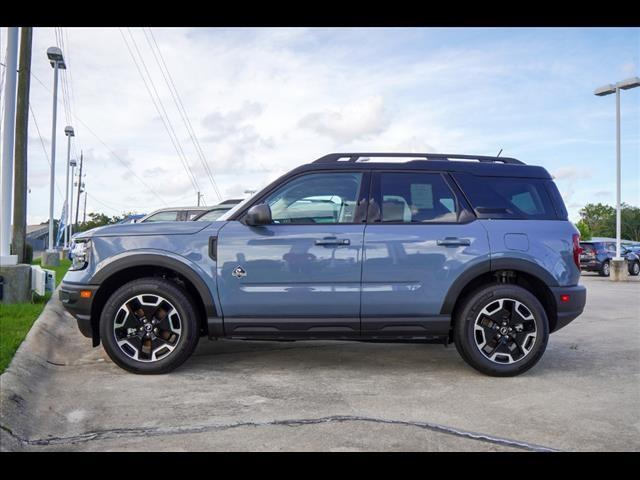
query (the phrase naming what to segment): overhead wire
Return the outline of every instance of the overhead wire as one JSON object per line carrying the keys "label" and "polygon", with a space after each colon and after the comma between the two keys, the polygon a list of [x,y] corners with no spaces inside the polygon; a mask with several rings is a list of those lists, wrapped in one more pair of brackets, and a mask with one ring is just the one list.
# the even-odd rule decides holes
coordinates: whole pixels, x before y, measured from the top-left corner
{"label": "overhead wire", "polygon": [[185,126],[189,134],[191,140],[208,177],[213,189],[219,200],[222,200],[220,193],[205,155],[188,115],[169,69],[151,28],[146,28],[149,32],[150,38],[144,28],[142,27],[143,32],[151,50],[155,60],[161,72]]}
{"label": "overhead wire", "polygon": [[[129,28],[128,30],[129,36],[140,61],[139,63],[130,46],[123,32],[119,29],[122,37],[139,74],[158,114],[159,115],[179,158],[196,193],[201,190],[196,177],[188,163],[188,161],[168,115],[160,97],[141,53]],[[146,78],[140,68],[140,63],[148,76]]]}
{"label": "overhead wire", "polygon": [[[138,182],[154,195],[166,206],[167,204],[165,200],[151,187],[139,177],[121,157],[102,140],[89,125],[76,115],[75,118],[92,136],[96,138],[101,145],[117,160],[122,164],[124,168],[136,178]],[[46,90],[50,93],[52,93],[51,89],[48,87],[31,71],[31,76]],[[60,99],[57,100],[60,104]]]}

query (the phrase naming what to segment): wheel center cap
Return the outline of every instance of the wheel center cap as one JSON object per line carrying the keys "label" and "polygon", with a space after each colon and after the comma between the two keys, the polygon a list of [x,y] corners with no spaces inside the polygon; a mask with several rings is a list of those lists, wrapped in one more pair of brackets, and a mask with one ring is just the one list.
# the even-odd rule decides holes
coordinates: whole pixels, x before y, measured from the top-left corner
{"label": "wheel center cap", "polygon": [[152,325],[148,323],[147,325],[146,323],[144,327],[147,332],[150,332],[152,329]]}
{"label": "wheel center cap", "polygon": [[501,327],[500,329],[500,333],[503,335],[506,335],[507,334],[509,330],[508,327]]}

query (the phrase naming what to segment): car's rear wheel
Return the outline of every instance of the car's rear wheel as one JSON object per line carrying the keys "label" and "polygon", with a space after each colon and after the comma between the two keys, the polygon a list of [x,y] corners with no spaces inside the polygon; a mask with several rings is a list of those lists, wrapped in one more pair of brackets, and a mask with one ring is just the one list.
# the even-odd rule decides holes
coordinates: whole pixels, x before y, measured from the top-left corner
{"label": "car's rear wheel", "polygon": [[629,270],[629,274],[632,276],[638,276],[640,273],[640,262],[636,260],[630,265]]}
{"label": "car's rear wheel", "polygon": [[601,276],[608,277],[610,274],[610,266],[609,261],[605,261],[602,266],[599,272],[600,277]]}
{"label": "car's rear wheel", "polygon": [[100,318],[100,333],[105,351],[116,364],[129,371],[141,374],[152,374],[167,373],[180,365],[191,355],[199,340],[198,318],[190,296],[175,284],[162,278],[150,277],[129,282],[114,292],[106,303]]}
{"label": "car's rear wheel", "polygon": [[517,285],[501,284],[493,284],[481,288],[467,296],[457,311],[454,327],[454,339],[456,346],[462,357],[469,365],[483,373],[493,376],[513,376],[523,373],[535,365],[541,358],[546,348],[549,334],[548,319],[543,306],[531,292]]}

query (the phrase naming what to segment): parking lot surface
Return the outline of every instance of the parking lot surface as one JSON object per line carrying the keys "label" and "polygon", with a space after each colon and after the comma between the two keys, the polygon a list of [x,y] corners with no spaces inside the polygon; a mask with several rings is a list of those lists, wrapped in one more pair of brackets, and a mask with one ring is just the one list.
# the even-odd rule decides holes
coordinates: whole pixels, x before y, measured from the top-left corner
{"label": "parking lot surface", "polygon": [[56,298],[50,302],[0,381],[0,438],[2,450],[321,450],[500,451],[505,450],[640,451],[640,281],[616,282],[587,273],[580,281],[588,287],[587,306],[582,316],[552,336],[543,359],[526,374],[512,378],[491,378],[474,371],[461,360],[454,346],[315,341],[286,343],[201,340],[196,354],[175,372],[158,376],[135,376],[115,366],[99,348],[93,349]]}

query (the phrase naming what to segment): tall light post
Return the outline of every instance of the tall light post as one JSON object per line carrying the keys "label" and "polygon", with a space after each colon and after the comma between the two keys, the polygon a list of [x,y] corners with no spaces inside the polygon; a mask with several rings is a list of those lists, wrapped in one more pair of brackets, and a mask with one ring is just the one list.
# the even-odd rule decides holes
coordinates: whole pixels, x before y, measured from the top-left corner
{"label": "tall light post", "polygon": [[69,235],[68,237],[70,216],[69,213],[69,188],[70,190],[69,181],[70,159],[70,153],[71,139],[74,135],[74,128],[68,125],[65,129],[65,134],[68,138],[67,161],[65,191],[65,220],[64,243],[64,248],[68,248],[68,243]]}
{"label": "tall light post", "polygon": [[69,187],[70,188],[71,198],[69,205],[69,238],[71,238],[73,234],[73,200],[74,196],[73,192],[75,167],[77,166],[77,159],[69,159],[69,163],[71,167],[71,183]]}
{"label": "tall light post", "polygon": [[597,96],[604,96],[615,93],[616,95],[616,256],[613,260],[614,268],[614,274],[612,279],[617,279],[618,275],[615,273],[621,271],[623,260],[621,256],[621,154],[620,99],[620,90],[626,90],[640,86],[640,77],[634,77],[616,83],[597,88],[593,93]]}
{"label": "tall light post", "polygon": [[58,69],[66,69],[62,52],[58,47],[51,47],[47,49],[47,56],[54,71],[53,107],[52,128],[51,151],[50,189],[49,224],[48,253],[54,252],[53,246],[54,236],[54,197],[55,175],[56,133],[57,99]]}
{"label": "tall light post", "polygon": [[14,159],[14,150],[16,103],[16,89],[19,34],[19,27],[7,27],[7,43],[4,94],[5,102],[2,123],[3,136],[2,147],[2,158],[0,180],[1,203],[0,218],[0,258],[3,265],[12,265],[17,263],[17,255],[10,255],[11,234],[13,173]]}

